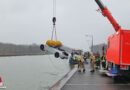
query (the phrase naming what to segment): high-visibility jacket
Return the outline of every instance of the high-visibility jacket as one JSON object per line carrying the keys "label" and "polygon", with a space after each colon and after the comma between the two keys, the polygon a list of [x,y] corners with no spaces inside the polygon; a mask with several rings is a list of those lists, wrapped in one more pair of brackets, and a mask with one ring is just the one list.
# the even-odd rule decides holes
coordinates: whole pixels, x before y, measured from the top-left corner
{"label": "high-visibility jacket", "polygon": [[85,59],[87,59],[87,56],[82,57]]}
{"label": "high-visibility jacket", "polygon": [[105,57],[102,57],[102,60],[100,61],[105,62]]}
{"label": "high-visibility jacket", "polygon": [[102,58],[98,57],[97,56],[96,61],[100,61],[100,59]]}

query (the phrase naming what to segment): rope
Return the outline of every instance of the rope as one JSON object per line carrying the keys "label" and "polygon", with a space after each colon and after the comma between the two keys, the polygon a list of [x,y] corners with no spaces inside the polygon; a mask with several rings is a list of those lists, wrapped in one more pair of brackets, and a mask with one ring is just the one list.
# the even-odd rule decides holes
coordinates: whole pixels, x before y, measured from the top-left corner
{"label": "rope", "polygon": [[56,17],[56,0],[53,0],[53,17]]}
{"label": "rope", "polygon": [[[54,30],[53,28],[52,33],[51,40],[53,40],[53,36]],[[54,29],[54,26],[53,27]]]}
{"label": "rope", "polygon": [[[56,40],[57,42],[57,38],[56,27],[57,26],[53,25],[52,33],[51,40]],[[55,36],[55,37],[54,38],[54,36]]]}
{"label": "rope", "polygon": [[55,39],[57,42],[57,36],[56,29],[56,25],[55,27]]}
{"label": "rope", "polygon": [[[52,17],[53,26],[52,33],[51,40],[56,40],[57,41],[56,26],[56,0],[53,0],[53,19]],[[53,36],[53,34],[54,34],[54,35]]]}

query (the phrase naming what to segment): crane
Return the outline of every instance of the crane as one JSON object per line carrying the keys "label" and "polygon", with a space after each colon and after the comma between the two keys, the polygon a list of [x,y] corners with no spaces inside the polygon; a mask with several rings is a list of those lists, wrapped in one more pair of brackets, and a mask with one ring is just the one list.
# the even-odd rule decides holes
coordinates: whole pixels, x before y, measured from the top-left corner
{"label": "crane", "polygon": [[117,71],[115,72],[110,74],[114,74],[112,75],[116,74],[118,77],[118,75],[125,76],[129,76],[130,70],[130,30],[124,29],[121,28],[121,27],[114,18],[106,6],[104,6],[102,2],[100,1],[102,0],[95,0],[95,1],[98,5],[101,10],[102,15],[106,17],[107,17],[107,18],[110,22],[115,30],[115,33],[109,36],[108,38],[108,42],[106,56],[107,61],[109,64],[110,68],[109,72],[112,72],[110,71],[114,69]]}

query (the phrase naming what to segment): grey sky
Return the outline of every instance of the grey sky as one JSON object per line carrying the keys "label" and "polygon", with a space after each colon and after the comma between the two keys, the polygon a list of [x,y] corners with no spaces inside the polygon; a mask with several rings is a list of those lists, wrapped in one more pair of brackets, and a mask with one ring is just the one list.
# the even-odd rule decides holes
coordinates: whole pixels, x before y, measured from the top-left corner
{"label": "grey sky", "polygon": [[[53,0],[0,0],[0,42],[4,42],[20,44],[25,44],[38,43],[36,44],[44,43],[51,37],[52,25],[52,21],[51,21],[53,14],[52,4]],[[102,16],[101,14],[96,11],[98,7],[94,0],[57,0],[57,23],[56,21],[57,27],[57,31],[58,39],[61,40],[64,45],[76,48],[88,49],[88,48],[91,44],[91,38],[87,37],[85,37],[85,34],[90,34],[94,36],[94,44],[96,44],[103,43],[107,41],[107,37],[113,33],[114,33],[114,30],[112,26],[107,19]],[[130,29],[130,0],[102,0],[111,12],[112,14],[122,27],[126,29]]]}

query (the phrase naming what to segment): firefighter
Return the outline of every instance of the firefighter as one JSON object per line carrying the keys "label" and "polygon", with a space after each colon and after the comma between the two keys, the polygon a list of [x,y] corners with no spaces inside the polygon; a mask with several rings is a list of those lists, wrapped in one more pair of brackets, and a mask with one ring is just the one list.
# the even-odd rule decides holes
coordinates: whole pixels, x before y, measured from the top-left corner
{"label": "firefighter", "polygon": [[100,62],[101,60],[100,55],[96,57],[96,69],[100,69]]}
{"label": "firefighter", "polygon": [[78,64],[78,71],[81,72],[81,68],[83,68],[83,72],[85,72],[85,61],[82,56],[77,55],[79,56],[77,56]]}
{"label": "firefighter", "polygon": [[96,58],[95,57],[93,54],[93,52],[90,57],[91,61],[90,60],[91,66],[91,71],[89,72],[94,72],[95,70],[95,68],[94,67]]}
{"label": "firefighter", "polygon": [[106,69],[106,59],[104,55],[101,57],[102,68],[105,69]]}

